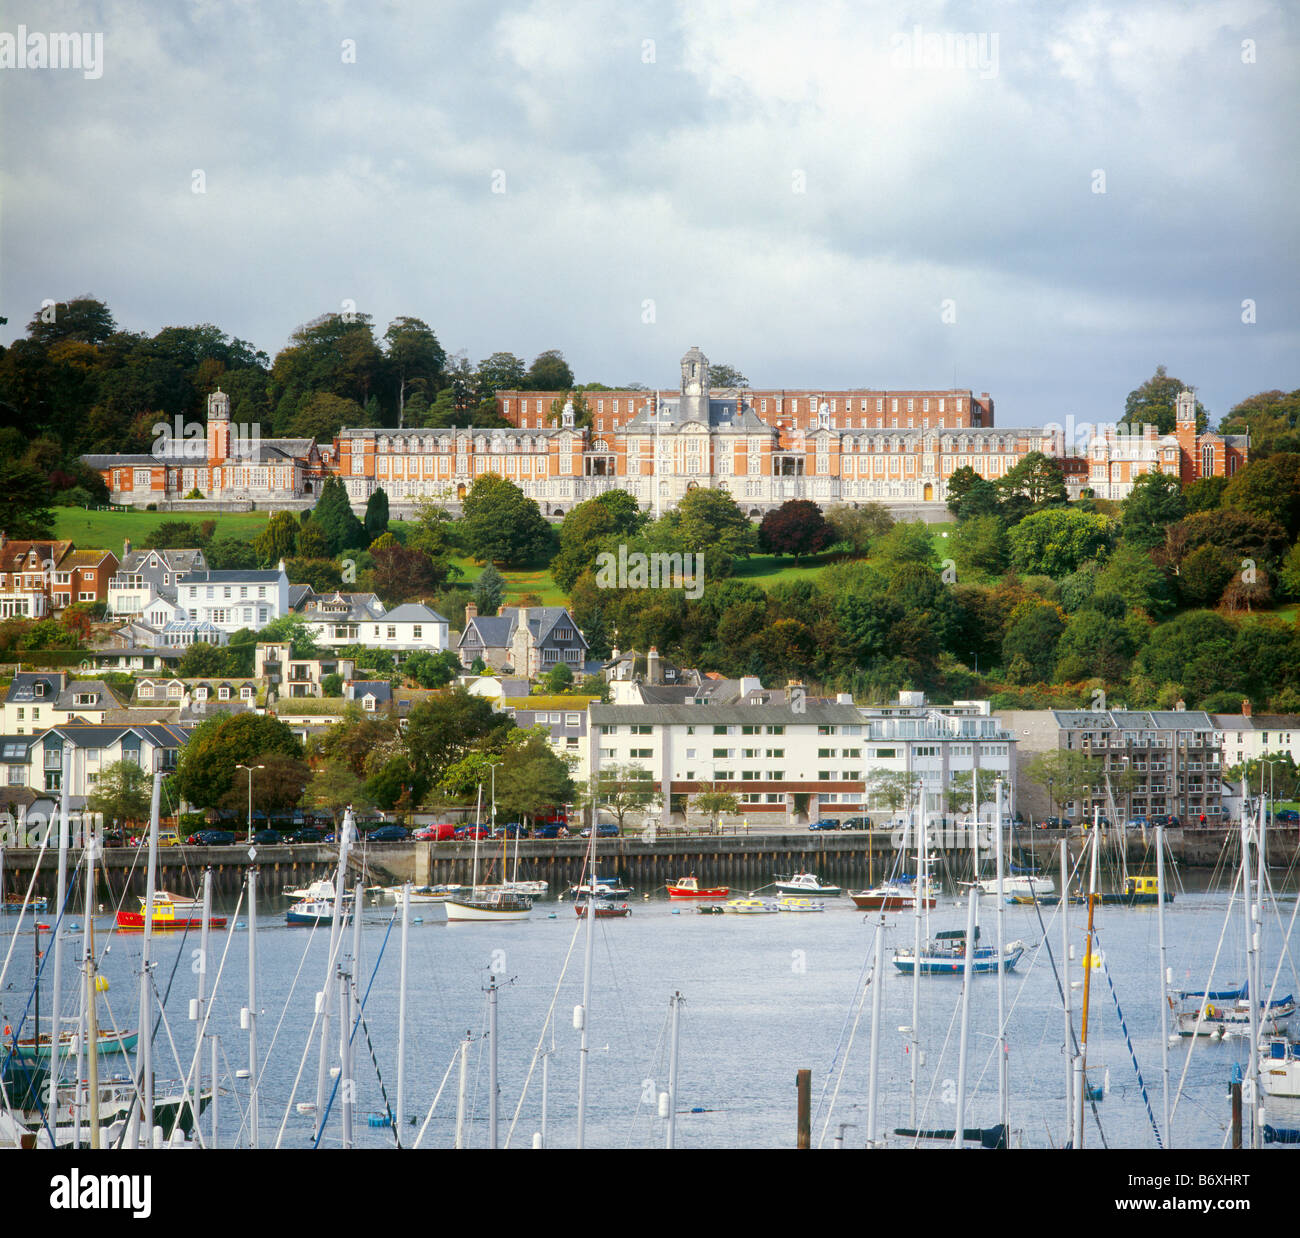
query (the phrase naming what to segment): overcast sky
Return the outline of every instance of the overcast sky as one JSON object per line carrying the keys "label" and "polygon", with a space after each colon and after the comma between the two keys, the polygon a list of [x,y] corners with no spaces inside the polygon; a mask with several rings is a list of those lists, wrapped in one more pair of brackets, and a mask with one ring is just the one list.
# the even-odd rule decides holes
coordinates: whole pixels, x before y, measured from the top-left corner
{"label": "overcast sky", "polygon": [[6,3],[0,30],[103,34],[98,77],[77,69],[0,68],[0,339],[18,337],[43,299],[95,294],[129,331],[208,321],[274,355],[300,323],[354,305],[382,330],[398,314],[427,320],[448,352],[535,354],[559,347],[581,382],[675,384],[677,359],[693,343],[763,387],[968,387],[993,394],[1000,424],[1120,417],[1125,395],[1161,365],[1194,386],[1214,417],[1257,390],[1300,387],[1300,312],[1297,308],[1298,7],[1287,0],[943,4],[471,1]]}

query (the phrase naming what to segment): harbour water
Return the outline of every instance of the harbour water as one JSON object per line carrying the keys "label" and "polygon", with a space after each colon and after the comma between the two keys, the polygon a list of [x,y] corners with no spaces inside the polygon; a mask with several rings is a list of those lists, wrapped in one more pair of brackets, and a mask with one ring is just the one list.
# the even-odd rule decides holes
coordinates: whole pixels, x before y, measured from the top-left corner
{"label": "harbour water", "polygon": [[[889,965],[891,947],[913,941],[912,913],[867,916],[843,898],[829,900],[824,914],[707,917],[658,893],[634,896],[631,917],[595,922],[587,1147],[662,1147],[666,1128],[656,1098],[667,1085],[669,997],[678,991],[685,999],[681,1021],[677,1145],[684,1148],[794,1147],[797,1070],[812,1070],[812,1146],[862,1146],[866,1136],[871,997],[868,981],[876,931],[886,933],[878,1128],[888,1135],[898,1126],[952,1127],[956,1120],[960,976],[922,979],[918,1111],[910,1108],[912,981]],[[410,932],[407,1050],[406,1146],[429,1118],[420,1146],[451,1147],[456,1125],[458,1043],[470,1034],[467,1144],[484,1148],[488,1141],[487,987],[497,978],[500,1144],[527,1148],[542,1125],[542,1049],[549,1051],[546,1125],[548,1146],[574,1147],[579,1046],[572,1010],[581,1000],[584,925],[568,902],[544,899],[524,923],[448,925],[437,908],[415,907]],[[1168,1046],[1172,1131],[1164,1131],[1156,909],[1111,906],[1095,911],[1105,969],[1092,973],[1088,1081],[1108,1088],[1086,1122],[1085,1147],[1155,1148],[1154,1118],[1164,1145],[1210,1149],[1228,1146],[1231,1064],[1246,1062],[1246,1041],[1178,1041]],[[257,945],[259,972],[260,1146],[310,1147],[313,1121],[296,1104],[315,1100],[317,1049],[304,1052],[327,962],[329,930],[285,926],[286,898],[261,890]],[[1006,934],[1030,947],[1007,981],[1011,1138],[1014,1147],[1057,1148],[1065,1138],[1063,1019],[1054,962],[1062,969],[1059,908],[1007,907]],[[400,915],[390,902],[363,909],[361,965],[365,1028],[353,1044],[358,1146],[392,1147],[396,1133],[367,1119],[396,1106]],[[210,1026],[221,1038],[220,1146],[247,1146],[247,1043],[239,1018],[247,999],[247,915],[224,907],[234,929],[214,932],[208,978],[217,983]],[[1175,988],[1204,989],[1217,948],[1216,988],[1243,982],[1242,912],[1228,918],[1229,892],[1221,889],[1183,890],[1166,909],[1167,954]],[[197,932],[154,937],[155,980],[181,1067],[161,1026],[154,1058],[159,1079],[179,1078],[193,1054],[195,1026],[187,1017],[201,967]],[[966,1127],[997,1123],[996,976],[973,980]],[[140,938],[109,934],[112,916],[95,921],[108,987],[100,1022],[135,1026]],[[1271,984],[1295,906],[1295,892],[1281,894],[1266,912],[1264,979]],[[31,987],[30,937],[16,948],[3,1001],[4,1022],[17,1024]],[[928,918],[931,932],[965,926],[965,903],[949,892]],[[1081,983],[1086,908],[1071,906],[1072,979]],[[1269,1102],[1267,1121],[1300,1127],[1300,1101]],[[82,934],[71,931],[64,967],[70,1001]],[[340,1103],[335,1099],[321,1144],[341,1144]],[[1275,993],[1299,992],[1293,959],[1286,956]],[[981,905],[983,941],[993,940],[996,908],[989,897]],[[127,1058],[107,1058],[101,1073],[126,1069]],[[1130,1058],[1116,998],[1143,1082]],[[1073,989],[1076,1028],[1083,989]]]}

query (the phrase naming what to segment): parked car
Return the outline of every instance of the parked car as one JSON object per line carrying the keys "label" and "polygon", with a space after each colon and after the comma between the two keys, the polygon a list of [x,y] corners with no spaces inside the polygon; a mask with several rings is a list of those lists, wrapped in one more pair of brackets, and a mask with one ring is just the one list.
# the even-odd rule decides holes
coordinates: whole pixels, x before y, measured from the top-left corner
{"label": "parked car", "polygon": [[285,841],[291,844],[319,844],[325,841],[325,835],[323,831],[308,827],[297,831],[290,835]]}
{"label": "parked car", "polygon": [[1300,811],[1293,809],[1280,809],[1274,815],[1274,820],[1279,823],[1290,824],[1300,823]]}
{"label": "parked car", "polygon": [[490,832],[487,827],[479,825],[467,825],[456,828],[453,836],[458,840],[484,839],[490,837]]}
{"label": "parked car", "polygon": [[[617,824],[613,823],[598,823],[596,829],[598,838],[607,837],[616,837],[620,836],[620,830]],[[590,826],[581,830],[581,837],[590,837],[591,831]]]}
{"label": "parked car", "polygon": [[209,846],[234,845],[237,840],[233,831],[214,829],[204,829],[190,835],[187,841],[190,845]]}
{"label": "parked car", "polygon": [[411,835],[415,840],[428,841],[442,841],[455,839],[457,827],[451,823],[436,823],[420,827]]}
{"label": "parked car", "polygon": [[514,837],[527,837],[527,830],[519,822],[510,822],[495,827],[492,831],[492,838]]}
{"label": "parked car", "polygon": [[[118,847],[127,845],[128,841],[123,832],[124,831],[109,828],[104,830],[102,836],[102,844],[106,847]],[[131,845],[137,845],[137,839],[130,839]]]}
{"label": "parked car", "polygon": [[870,818],[865,816],[856,816],[847,818],[841,821],[840,828],[844,830],[869,830],[871,826]]}
{"label": "parked car", "polygon": [[536,827],[533,834],[533,838],[546,839],[554,839],[568,836],[568,828],[563,822],[549,821]]}
{"label": "parked car", "polygon": [[367,841],[374,842],[406,841],[410,837],[410,833],[404,826],[389,824],[367,831],[364,836]]}
{"label": "parked car", "polygon": [[272,846],[276,846],[281,845],[282,841],[281,835],[278,831],[271,829],[264,829],[254,833],[250,841],[255,845]]}
{"label": "parked car", "polygon": [[1071,823],[1068,819],[1056,817],[1048,817],[1038,822],[1038,828],[1043,829],[1070,829]]}
{"label": "parked car", "polygon": [[809,823],[809,830],[839,830],[841,826],[839,819],[824,818]]}
{"label": "parked car", "polygon": [[1148,827],[1148,821],[1146,817],[1137,816],[1129,819],[1125,824],[1125,829],[1144,829]]}

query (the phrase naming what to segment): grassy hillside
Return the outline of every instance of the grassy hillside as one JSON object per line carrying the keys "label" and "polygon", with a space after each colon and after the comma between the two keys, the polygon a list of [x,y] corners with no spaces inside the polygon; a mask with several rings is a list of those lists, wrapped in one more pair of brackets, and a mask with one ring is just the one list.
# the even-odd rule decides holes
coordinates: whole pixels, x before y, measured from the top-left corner
{"label": "grassy hillside", "polygon": [[107,549],[121,557],[123,540],[128,538],[135,549],[140,549],[151,532],[166,521],[187,521],[195,523],[210,519],[216,522],[216,538],[229,536],[250,540],[258,535],[266,525],[268,512],[230,514],[87,510],[79,507],[60,507],[55,509],[54,533],[57,538],[73,540],[79,549]]}

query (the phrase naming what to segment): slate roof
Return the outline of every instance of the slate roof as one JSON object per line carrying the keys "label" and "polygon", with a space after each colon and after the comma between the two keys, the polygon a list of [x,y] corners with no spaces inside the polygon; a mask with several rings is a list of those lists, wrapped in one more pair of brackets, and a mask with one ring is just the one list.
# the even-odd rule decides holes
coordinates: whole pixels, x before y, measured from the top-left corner
{"label": "slate roof", "polygon": [[384,622],[441,623],[449,622],[446,618],[422,603],[405,603],[385,612],[381,617]]}
{"label": "slate roof", "polygon": [[618,705],[593,703],[589,707],[592,725],[642,724],[659,725],[693,724],[698,725],[761,724],[805,725],[810,724],[863,725],[863,717],[855,706],[809,700],[801,711],[784,704],[748,705]]}

